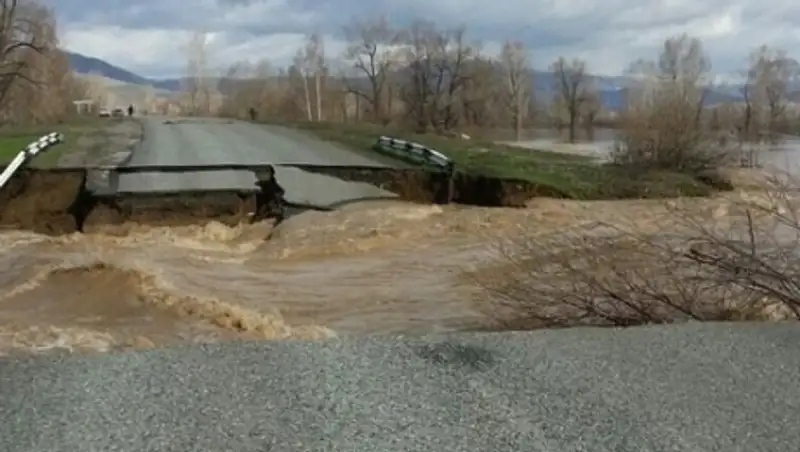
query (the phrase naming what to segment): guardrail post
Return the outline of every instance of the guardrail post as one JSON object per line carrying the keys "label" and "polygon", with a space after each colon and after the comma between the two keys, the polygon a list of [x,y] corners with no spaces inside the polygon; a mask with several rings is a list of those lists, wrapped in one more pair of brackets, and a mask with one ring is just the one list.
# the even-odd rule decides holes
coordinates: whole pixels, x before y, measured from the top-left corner
{"label": "guardrail post", "polygon": [[450,164],[441,171],[437,172],[433,178],[437,187],[435,195],[435,202],[438,204],[448,204],[452,203],[455,195],[455,173],[453,164]]}
{"label": "guardrail post", "polygon": [[455,197],[455,165],[451,162],[446,170],[447,177],[446,182],[446,204],[452,203]]}

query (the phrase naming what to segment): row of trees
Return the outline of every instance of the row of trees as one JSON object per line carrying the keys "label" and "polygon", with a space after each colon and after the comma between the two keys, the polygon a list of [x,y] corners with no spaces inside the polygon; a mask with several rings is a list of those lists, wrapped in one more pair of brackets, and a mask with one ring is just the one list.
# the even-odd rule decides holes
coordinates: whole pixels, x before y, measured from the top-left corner
{"label": "row of trees", "polygon": [[[513,127],[520,129],[536,117],[536,106],[528,51],[522,42],[506,42],[498,59],[485,54],[478,43],[468,41],[465,28],[441,29],[431,22],[420,21],[405,29],[394,29],[383,17],[369,21],[355,22],[344,30],[349,43],[343,54],[331,57],[326,54],[324,38],[318,34],[311,34],[303,48],[299,49],[290,68],[276,68],[266,59],[254,64],[245,62],[230,67],[215,83],[208,75],[206,39],[203,33],[195,34],[189,47],[185,94],[188,111],[197,114],[210,113],[213,108],[214,93],[225,95],[225,102],[219,107],[225,115],[243,115],[251,108],[255,108],[260,116],[293,119],[343,121],[404,122],[421,130],[449,131],[459,127]],[[583,115],[593,118],[600,109],[585,78],[585,63],[561,58],[552,65],[562,75],[561,98],[568,123],[575,129]]]}
{"label": "row of trees", "polygon": [[83,98],[87,89],[84,83],[71,73],[66,55],[58,49],[56,20],[52,11],[34,0],[0,0],[0,124],[44,123],[61,120],[75,112],[73,101]]}
{"label": "row of trees", "polygon": [[[444,132],[462,128],[514,128],[518,133],[529,124],[550,124],[568,129],[570,139],[576,139],[580,126],[590,126],[605,118],[587,62],[577,59],[558,58],[550,64],[553,98],[537,98],[531,52],[521,41],[505,41],[499,56],[485,53],[480,44],[469,39],[465,28],[443,29],[429,21],[418,21],[403,29],[394,28],[383,18],[354,22],[344,29],[348,45],[343,55],[328,55],[322,35],[311,34],[289,68],[275,68],[266,58],[255,64],[244,62],[227,69],[221,77],[209,77],[209,60],[205,34],[197,33],[190,45],[186,81],[187,110],[195,114],[206,114],[214,110],[227,115],[245,116],[251,107],[262,117],[316,121],[360,121],[404,123],[421,131],[433,130]],[[743,102],[710,109],[702,108],[711,82],[711,63],[699,40],[684,35],[668,38],[656,60],[633,62],[628,73],[633,81],[627,91],[627,102],[632,112],[668,95],[692,104],[692,116],[718,129],[731,127],[746,139],[757,139],[770,131],[785,129],[795,117],[790,107],[791,84],[799,75],[798,64],[783,51],[763,46],[753,50],[744,74]]]}

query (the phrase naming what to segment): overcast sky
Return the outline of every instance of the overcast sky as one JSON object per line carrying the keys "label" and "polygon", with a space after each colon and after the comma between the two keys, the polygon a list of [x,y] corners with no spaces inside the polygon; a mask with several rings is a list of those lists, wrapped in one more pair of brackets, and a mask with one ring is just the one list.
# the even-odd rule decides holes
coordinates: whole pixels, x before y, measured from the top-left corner
{"label": "overcast sky", "polygon": [[382,13],[399,27],[420,16],[444,26],[466,25],[473,38],[480,40],[488,51],[499,48],[499,43],[508,38],[524,41],[531,49],[533,66],[544,69],[558,55],[587,59],[591,72],[612,75],[619,74],[631,60],[642,57],[655,58],[665,37],[685,32],[702,39],[718,74],[733,74],[743,69],[749,50],[761,44],[800,50],[800,1],[790,0],[370,0],[48,0],[55,8],[60,23],[62,44],[71,51],[99,58],[144,76],[161,77],[180,75],[185,64],[180,52],[192,30],[205,29],[214,35],[213,61],[219,69],[238,60],[267,58],[278,64],[288,63],[306,34],[316,30],[326,35],[328,52],[332,54],[343,49],[341,28],[354,17],[373,17]]}

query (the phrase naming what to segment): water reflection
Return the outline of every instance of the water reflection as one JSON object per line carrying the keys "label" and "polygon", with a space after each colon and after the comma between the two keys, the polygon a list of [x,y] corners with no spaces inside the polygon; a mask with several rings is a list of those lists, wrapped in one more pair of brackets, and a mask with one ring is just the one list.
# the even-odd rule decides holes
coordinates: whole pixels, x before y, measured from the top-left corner
{"label": "water reflection", "polygon": [[[616,129],[602,128],[597,128],[590,134],[583,130],[580,131],[578,143],[568,144],[566,131],[559,131],[555,129],[527,129],[523,131],[521,141],[515,141],[513,131],[507,130],[501,130],[496,133],[495,140],[502,142],[515,143],[524,147],[534,149],[545,149],[590,155],[606,156],[613,149],[614,141],[618,133]],[[755,161],[759,164],[774,169],[793,172],[800,170],[800,137],[790,136],[785,136],[781,143],[748,146],[756,155]]]}
{"label": "water reflection", "polygon": [[800,167],[800,138],[792,137],[777,145],[771,145],[759,150],[758,155],[758,162],[766,166],[792,173],[796,173]]}

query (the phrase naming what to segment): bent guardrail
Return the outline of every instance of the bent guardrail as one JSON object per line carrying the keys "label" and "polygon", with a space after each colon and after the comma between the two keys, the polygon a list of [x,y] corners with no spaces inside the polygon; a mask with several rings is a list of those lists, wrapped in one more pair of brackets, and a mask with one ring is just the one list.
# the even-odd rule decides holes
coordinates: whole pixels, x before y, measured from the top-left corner
{"label": "bent guardrail", "polygon": [[440,152],[418,143],[386,136],[380,136],[373,148],[377,151],[392,155],[406,161],[417,164],[427,169],[433,169],[441,175],[440,186],[443,187],[443,203],[450,203],[454,199],[455,193],[455,163],[448,157]]}
{"label": "bent guardrail", "polygon": [[418,164],[435,168],[448,173],[454,172],[454,163],[451,159],[440,152],[418,143],[385,136],[380,136],[373,147],[378,151],[393,155]]}
{"label": "bent guardrail", "polygon": [[45,135],[30,143],[18,153],[15,157],[6,167],[0,176],[0,190],[4,187],[15,173],[24,165],[30,161],[34,157],[40,153],[58,144],[63,142],[64,138],[62,134],[53,131],[52,133]]}

